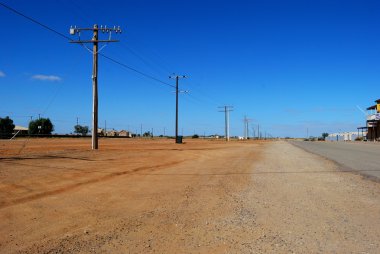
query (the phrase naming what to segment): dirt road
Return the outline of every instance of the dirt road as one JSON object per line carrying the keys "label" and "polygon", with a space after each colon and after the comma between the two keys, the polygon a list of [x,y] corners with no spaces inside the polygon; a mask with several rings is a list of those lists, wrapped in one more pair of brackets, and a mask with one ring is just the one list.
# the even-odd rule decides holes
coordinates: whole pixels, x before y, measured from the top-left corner
{"label": "dirt road", "polygon": [[21,143],[0,143],[0,253],[378,253],[380,249],[380,184],[353,174],[341,172],[335,164],[284,142],[252,143],[241,142],[197,141],[191,140],[181,146],[168,141],[138,141],[124,140],[101,140],[99,151],[88,151],[88,141],[76,140],[31,140],[19,154]]}

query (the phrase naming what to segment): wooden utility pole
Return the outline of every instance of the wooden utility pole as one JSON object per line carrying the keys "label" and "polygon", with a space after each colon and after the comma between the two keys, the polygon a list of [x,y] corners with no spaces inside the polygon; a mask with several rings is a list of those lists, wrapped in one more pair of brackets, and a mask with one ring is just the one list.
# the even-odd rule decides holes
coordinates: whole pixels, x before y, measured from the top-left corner
{"label": "wooden utility pole", "polygon": [[260,125],[258,123],[258,140],[260,140]]}
{"label": "wooden utility pole", "polygon": [[244,120],[243,118],[244,124],[244,138],[247,139],[249,138],[249,122],[253,119],[250,119],[245,116],[244,115]]}
{"label": "wooden utility pole", "polygon": [[96,24],[94,25],[93,36],[93,68],[92,80],[93,92],[93,101],[92,116],[93,120],[92,137],[92,149],[98,149],[98,78],[97,80],[98,74],[98,33],[97,26]]}
{"label": "wooden utility pole", "polygon": [[176,81],[176,109],[175,126],[175,142],[177,143],[181,143],[179,139],[178,138],[178,93],[180,92],[178,87],[179,83],[179,78],[186,78],[186,76],[182,75],[181,76],[177,75],[172,75],[174,76],[169,76],[169,78],[174,79],[175,77]]}
{"label": "wooden utility pole", "polygon": [[222,108],[224,109],[218,112],[224,112],[225,114],[225,137],[226,141],[229,141],[229,112],[234,110],[232,106],[223,106],[218,108]]}
{"label": "wooden utility pole", "polygon": [[177,144],[178,141],[178,113],[178,82],[179,78],[180,77],[176,76],[176,108],[175,125],[175,138]]}
{"label": "wooden utility pole", "polygon": [[[73,35],[78,34],[79,40],[77,41],[70,41],[70,43],[75,43],[83,45],[87,43],[93,43],[93,48],[92,52],[93,56],[93,71],[92,75],[93,95],[93,105],[92,116],[93,120],[92,125],[92,150],[98,149],[98,89],[98,43],[102,43],[119,42],[116,40],[111,40],[111,32],[121,33],[120,27],[107,28],[102,26],[99,29],[97,23],[91,28],[84,28],[70,27],[70,34]],[[80,36],[81,31],[93,31],[93,38],[90,40],[80,40]],[[109,33],[109,40],[98,40],[98,32],[100,31],[103,33]]]}

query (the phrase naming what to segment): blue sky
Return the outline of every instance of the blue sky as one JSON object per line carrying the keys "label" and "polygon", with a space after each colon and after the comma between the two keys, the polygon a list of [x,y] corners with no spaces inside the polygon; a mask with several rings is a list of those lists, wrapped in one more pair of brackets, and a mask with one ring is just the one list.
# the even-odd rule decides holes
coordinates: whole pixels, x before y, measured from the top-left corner
{"label": "blue sky", "polygon": [[[0,0],[6,4],[50,27],[68,36],[70,26],[91,27],[95,24],[112,26],[119,25],[123,30],[122,34],[112,35],[121,42],[108,44],[101,52],[106,55],[140,71],[174,85],[174,81],[167,77],[173,73],[188,75],[187,79],[180,80],[180,88],[191,92],[180,96],[180,131],[183,135],[224,133],[224,115],[218,111],[218,106],[229,105],[235,106],[230,121],[232,135],[243,135],[243,119],[245,115],[252,120],[250,129],[260,123],[260,129],[274,136],[304,137],[308,128],[309,135],[318,136],[323,132],[354,131],[365,124],[365,116],[356,106],[366,108],[379,99],[380,67],[380,3],[376,1],[154,1],[90,1],[56,0],[48,1]],[[0,82],[1,93],[0,116],[10,116],[17,125],[27,126],[31,116],[35,119],[39,115],[52,119],[56,133],[71,133],[78,117],[80,124],[91,126],[92,96],[91,74],[92,70],[92,56],[89,51],[19,16],[0,6],[1,33]],[[128,129],[140,132],[141,123],[144,131],[154,129],[155,134],[174,134],[175,98],[172,88],[128,70],[100,56],[99,61],[99,125],[119,130]],[[83,33],[81,39],[90,39],[92,35]]]}

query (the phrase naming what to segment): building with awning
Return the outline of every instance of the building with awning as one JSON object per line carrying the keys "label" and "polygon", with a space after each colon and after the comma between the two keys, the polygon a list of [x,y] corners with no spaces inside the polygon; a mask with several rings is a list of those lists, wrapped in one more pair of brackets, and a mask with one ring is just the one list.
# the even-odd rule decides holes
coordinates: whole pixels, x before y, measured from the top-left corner
{"label": "building with awning", "polygon": [[377,99],[379,100],[375,100],[376,104],[371,106],[367,108],[367,111],[369,111],[369,114],[367,115],[366,124],[367,136],[367,140],[374,141],[379,141],[380,139],[380,99]]}

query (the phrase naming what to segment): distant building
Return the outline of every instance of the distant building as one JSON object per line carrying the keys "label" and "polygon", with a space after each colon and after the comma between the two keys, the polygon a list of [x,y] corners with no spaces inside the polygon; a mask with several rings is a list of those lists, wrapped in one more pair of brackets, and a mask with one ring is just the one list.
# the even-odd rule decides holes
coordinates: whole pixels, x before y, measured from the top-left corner
{"label": "distant building", "polygon": [[380,139],[380,99],[377,99],[379,100],[375,100],[376,104],[367,108],[369,112],[367,116],[366,122],[366,126],[364,127],[359,127],[358,130],[361,129],[366,129],[367,133],[366,138],[370,141],[379,141]]}
{"label": "distant building", "polygon": [[114,130],[109,130],[111,131],[107,131],[105,135],[108,136],[118,136],[118,132]]}
{"label": "distant building", "polygon": [[98,136],[102,136],[115,137],[119,136],[122,137],[132,137],[132,133],[128,131],[124,130],[118,131],[113,129],[105,131],[107,130],[100,128],[98,128]]}
{"label": "distant building", "polygon": [[22,126],[18,126],[16,125],[14,129],[13,134],[17,134],[16,133],[19,135],[27,135],[28,133],[28,128]]}
{"label": "distant building", "polygon": [[356,139],[356,138],[360,137],[360,133],[356,132],[342,132],[338,133],[333,133],[328,135],[328,137],[326,137],[326,141],[355,141]]}
{"label": "distant building", "polygon": [[132,135],[129,131],[123,130],[122,130],[118,132],[118,136],[127,137],[131,138],[132,136]]}
{"label": "distant building", "polygon": [[104,136],[105,134],[105,133],[104,129],[100,128],[99,127],[97,132],[98,136]]}

